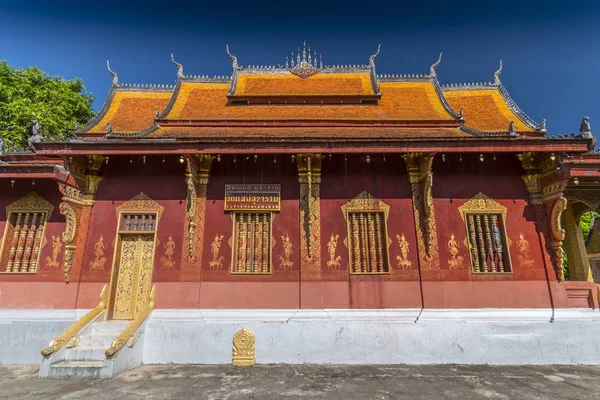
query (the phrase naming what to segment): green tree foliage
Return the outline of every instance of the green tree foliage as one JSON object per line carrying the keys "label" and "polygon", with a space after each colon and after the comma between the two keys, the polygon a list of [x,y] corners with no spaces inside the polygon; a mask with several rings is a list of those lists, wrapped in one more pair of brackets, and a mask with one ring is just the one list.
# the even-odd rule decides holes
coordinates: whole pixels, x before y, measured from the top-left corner
{"label": "green tree foliage", "polygon": [[0,60],[0,137],[5,141],[5,149],[16,148],[23,148],[27,146],[27,140],[30,135],[33,120],[37,119],[41,127],[41,136],[48,139],[65,138],[75,130],[76,124],[83,125],[94,115],[91,105],[93,101],[92,95],[86,91],[81,79],[66,80],[59,76],[51,76],[35,67],[31,67],[21,70],[12,67],[5,61]]}
{"label": "green tree foliage", "polygon": [[[581,216],[579,224],[584,241],[587,239],[592,228],[592,224],[595,218],[600,217],[600,214],[596,212],[586,212]],[[566,249],[563,245],[563,269],[565,280],[570,280],[570,273],[568,267],[568,261]]]}

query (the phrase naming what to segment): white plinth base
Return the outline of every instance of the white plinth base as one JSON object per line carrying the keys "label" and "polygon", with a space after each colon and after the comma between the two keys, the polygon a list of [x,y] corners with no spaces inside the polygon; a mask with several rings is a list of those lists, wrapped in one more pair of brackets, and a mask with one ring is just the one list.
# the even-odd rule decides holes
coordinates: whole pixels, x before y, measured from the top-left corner
{"label": "white plinth base", "polygon": [[[600,364],[600,312],[581,309],[555,310],[555,321],[551,323],[552,309],[427,310],[411,309],[361,310],[161,310],[154,311],[146,326],[143,344],[143,364],[175,363],[230,364],[232,360],[232,337],[237,330],[246,327],[256,334],[256,364],[284,363],[337,364],[435,364],[452,363],[475,364]],[[39,363],[41,349],[86,310],[55,311],[49,310],[0,310],[0,363]]]}

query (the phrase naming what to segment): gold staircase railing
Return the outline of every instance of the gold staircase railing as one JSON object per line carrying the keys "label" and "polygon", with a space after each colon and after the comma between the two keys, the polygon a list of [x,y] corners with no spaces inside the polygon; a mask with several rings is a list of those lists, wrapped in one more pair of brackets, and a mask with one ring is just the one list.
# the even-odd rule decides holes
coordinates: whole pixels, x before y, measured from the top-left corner
{"label": "gold staircase railing", "polygon": [[41,351],[41,353],[45,358],[55,353],[77,336],[78,333],[87,325],[91,322],[106,309],[108,291],[107,289],[108,285],[104,285],[100,295],[100,302],[97,306],[71,325],[62,333],[52,340],[46,348]]}
{"label": "gold staircase railing", "polygon": [[[155,307],[156,297],[156,286],[153,284],[151,291],[149,301],[146,307],[127,327],[112,343],[110,347],[106,350],[105,354],[107,358],[111,358],[116,355],[135,334],[135,333],[148,317]],[[135,342],[133,340],[129,347],[132,347]]]}

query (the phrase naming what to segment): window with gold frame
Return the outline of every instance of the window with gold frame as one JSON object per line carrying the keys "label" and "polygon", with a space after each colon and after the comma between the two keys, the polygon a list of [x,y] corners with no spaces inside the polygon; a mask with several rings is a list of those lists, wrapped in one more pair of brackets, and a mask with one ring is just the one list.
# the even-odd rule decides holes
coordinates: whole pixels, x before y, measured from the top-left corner
{"label": "window with gold frame", "polygon": [[[6,225],[0,251],[0,273],[36,273],[39,265],[41,249],[44,239],[46,224],[52,213],[54,206],[35,192],[32,192],[6,207],[7,217]],[[47,263],[58,266],[58,258],[62,245],[60,236],[55,236],[52,243],[53,252]]]}
{"label": "window with gold frame", "polygon": [[272,274],[272,269],[271,251],[272,245],[272,224],[273,214],[269,212],[232,212],[233,225],[232,262],[230,270],[232,274]]}
{"label": "window with gold frame", "polygon": [[495,273],[499,274],[506,273],[512,273],[512,269],[505,223],[507,209],[497,202],[480,193],[458,208],[465,223],[472,273],[481,274]]}
{"label": "window with gold frame", "polygon": [[364,192],[341,207],[346,220],[347,230],[347,244],[349,252],[349,273],[354,274],[385,274],[390,272],[390,268],[388,248],[390,241],[387,234],[387,219],[389,212],[389,206],[366,192]]}

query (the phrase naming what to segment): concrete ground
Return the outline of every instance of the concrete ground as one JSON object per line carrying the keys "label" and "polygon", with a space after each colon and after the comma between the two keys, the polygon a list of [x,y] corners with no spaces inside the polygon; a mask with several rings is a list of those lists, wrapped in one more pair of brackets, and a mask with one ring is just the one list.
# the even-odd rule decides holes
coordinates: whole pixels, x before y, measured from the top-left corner
{"label": "concrete ground", "polygon": [[474,366],[452,365],[420,366],[328,366],[306,365],[264,365],[247,368],[207,365],[145,365],[111,380],[101,381],[61,381],[41,380],[37,378],[37,366],[0,366],[0,399],[179,399],[226,399],[230,400],[275,399],[397,399],[576,399],[600,399],[600,367],[584,366]]}

